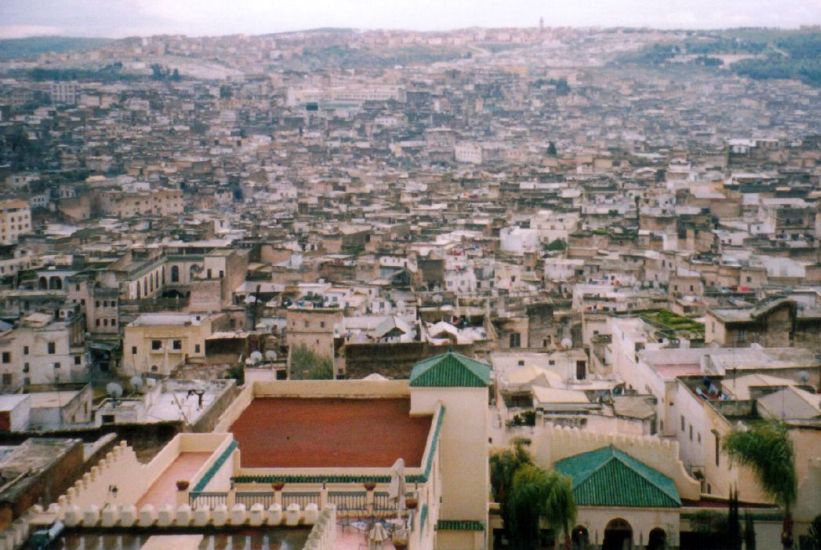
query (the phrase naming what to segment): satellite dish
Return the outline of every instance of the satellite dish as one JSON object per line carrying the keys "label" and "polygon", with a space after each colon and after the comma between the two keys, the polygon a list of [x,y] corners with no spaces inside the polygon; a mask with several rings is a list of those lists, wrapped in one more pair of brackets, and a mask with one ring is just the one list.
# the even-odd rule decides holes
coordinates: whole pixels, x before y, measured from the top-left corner
{"label": "satellite dish", "polygon": [[267,350],[265,353],[265,359],[268,361],[276,361],[277,357],[277,355],[275,351],[271,350]]}
{"label": "satellite dish", "polygon": [[138,391],[142,388],[144,384],[143,379],[139,376],[134,376],[130,378],[129,382],[133,390]]}
{"label": "satellite dish", "polygon": [[810,380],[810,376],[808,372],[806,371],[800,371],[798,375],[798,377],[799,381],[803,384],[807,384]]}
{"label": "satellite dish", "polygon": [[568,338],[565,338],[561,340],[561,346],[566,349],[568,349],[572,347],[572,340]]}
{"label": "satellite dish", "polygon": [[149,378],[145,380],[146,387],[151,388],[155,387],[156,385],[156,380],[152,378]]}
{"label": "satellite dish", "polygon": [[263,359],[263,355],[259,351],[255,351],[250,354],[250,360],[255,364],[261,363]]}
{"label": "satellite dish", "polygon": [[120,398],[123,394],[123,389],[121,385],[115,382],[112,382],[106,385],[106,392],[112,399],[116,399]]}

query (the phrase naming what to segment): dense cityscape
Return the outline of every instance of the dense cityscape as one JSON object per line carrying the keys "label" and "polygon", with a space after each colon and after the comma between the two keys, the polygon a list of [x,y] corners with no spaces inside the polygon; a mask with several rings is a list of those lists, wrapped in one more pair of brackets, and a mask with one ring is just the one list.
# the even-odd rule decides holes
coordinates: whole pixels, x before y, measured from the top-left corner
{"label": "dense cityscape", "polygon": [[170,35],[116,39],[25,38],[0,44],[0,548],[121,549],[269,548],[294,549],[735,549],[821,549],[821,176],[821,27],[711,31],[548,27],[542,22],[529,28],[476,28],[439,32],[329,28],[276,34],[197,37]]}

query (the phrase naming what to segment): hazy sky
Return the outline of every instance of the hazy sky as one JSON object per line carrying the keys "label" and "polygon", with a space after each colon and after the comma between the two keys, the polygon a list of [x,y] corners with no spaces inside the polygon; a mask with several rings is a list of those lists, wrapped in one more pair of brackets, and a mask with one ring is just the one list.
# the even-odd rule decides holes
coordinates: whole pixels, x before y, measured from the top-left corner
{"label": "hazy sky", "polygon": [[662,28],[720,28],[742,26],[768,26],[791,27],[821,23],[821,0],[0,0],[0,38],[50,34],[116,37],[170,33],[194,35],[209,35],[243,33],[256,34],[321,27],[392,28],[439,30],[465,27],[536,26],[540,17],[544,17],[545,26],[648,26]]}

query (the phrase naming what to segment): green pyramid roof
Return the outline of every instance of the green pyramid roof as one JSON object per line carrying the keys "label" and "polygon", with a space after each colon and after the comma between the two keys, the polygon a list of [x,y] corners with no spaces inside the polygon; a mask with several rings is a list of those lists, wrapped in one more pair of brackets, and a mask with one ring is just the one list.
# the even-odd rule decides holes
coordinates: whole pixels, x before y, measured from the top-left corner
{"label": "green pyramid roof", "polygon": [[410,387],[487,387],[490,383],[490,367],[486,364],[455,352],[449,352],[426,359],[417,363],[412,370],[410,380]]}
{"label": "green pyramid roof", "polygon": [[572,478],[574,499],[578,505],[595,506],[609,506],[665,508],[681,507],[680,497],[673,480],[613,446],[609,446],[563,459],[555,464],[555,470]]}

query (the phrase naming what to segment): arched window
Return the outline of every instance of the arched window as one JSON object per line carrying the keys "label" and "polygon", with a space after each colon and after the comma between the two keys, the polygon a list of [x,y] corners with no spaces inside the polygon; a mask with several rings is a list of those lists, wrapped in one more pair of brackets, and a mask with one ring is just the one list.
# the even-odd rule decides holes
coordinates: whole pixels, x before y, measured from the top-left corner
{"label": "arched window", "polygon": [[62,281],[59,277],[55,276],[52,276],[49,281],[49,289],[58,290],[62,289]]}
{"label": "arched window", "polygon": [[48,289],[48,279],[44,276],[43,276],[39,278],[39,289],[43,290]]}
{"label": "arched window", "polygon": [[179,268],[176,264],[171,267],[171,283],[175,283],[179,282]]}

